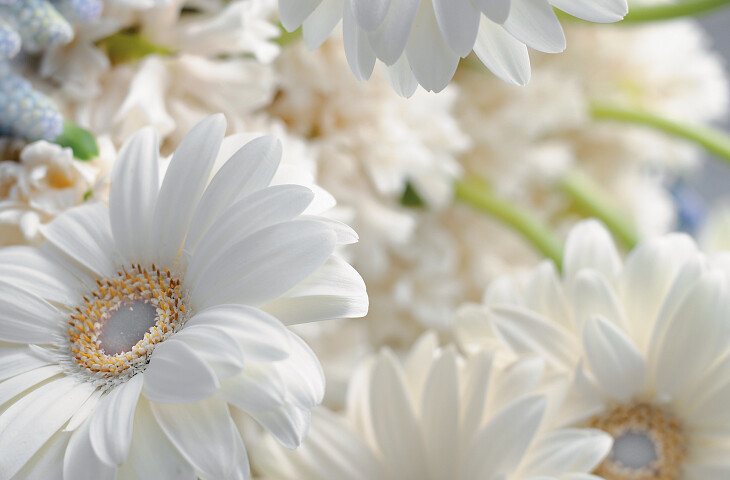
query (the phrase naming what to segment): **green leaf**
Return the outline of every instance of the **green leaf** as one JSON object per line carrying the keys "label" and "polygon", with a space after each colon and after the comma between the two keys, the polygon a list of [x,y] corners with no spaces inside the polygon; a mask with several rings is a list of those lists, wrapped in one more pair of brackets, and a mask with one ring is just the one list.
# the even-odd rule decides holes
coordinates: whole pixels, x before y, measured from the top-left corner
{"label": "green leaf", "polygon": [[426,206],[425,202],[423,200],[410,182],[408,182],[402,196],[400,201],[401,205],[408,207],[418,208],[422,208]]}
{"label": "green leaf", "polygon": [[94,136],[88,131],[72,123],[66,121],[64,124],[64,130],[62,134],[56,138],[56,143],[61,146],[71,148],[76,159],[84,161],[88,161],[98,157],[99,153],[98,145]]}
{"label": "green leaf", "polygon": [[135,31],[120,31],[96,42],[97,46],[105,51],[112,64],[116,64],[125,63],[140,59],[152,54],[169,55],[175,53],[172,49],[159,45],[154,44]]}

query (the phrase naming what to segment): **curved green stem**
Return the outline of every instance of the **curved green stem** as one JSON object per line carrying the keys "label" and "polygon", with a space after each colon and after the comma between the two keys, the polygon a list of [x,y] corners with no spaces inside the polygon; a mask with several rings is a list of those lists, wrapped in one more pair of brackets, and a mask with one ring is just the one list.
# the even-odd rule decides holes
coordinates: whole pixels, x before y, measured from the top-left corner
{"label": "curved green stem", "polygon": [[727,163],[730,163],[730,136],[721,130],[706,126],[698,125],[691,125],[667,119],[651,113],[640,110],[636,110],[599,103],[594,103],[589,107],[593,118],[600,120],[608,120],[647,126],[697,144],[703,147],[714,154]]}
{"label": "curved green stem", "polygon": [[482,183],[474,180],[458,180],[455,185],[455,199],[497,219],[518,232],[538,250],[554,261],[557,267],[561,269],[562,261],[562,244],[553,234],[549,228],[527,211],[520,208],[497,195]]}
{"label": "curved green stem", "polygon": [[632,249],[639,242],[639,237],[633,225],[627,219],[625,214],[620,209],[616,208],[610,197],[593,181],[587,176],[578,172],[573,172],[562,178],[558,187],[569,197],[576,206],[589,216],[600,219],[618,240],[622,242],[628,249]]}
{"label": "curved green stem", "polygon": [[648,5],[630,5],[629,12],[624,19],[622,23],[639,23],[665,20],[683,17],[701,15],[724,6],[730,5],[730,0],[682,0],[676,3]]}

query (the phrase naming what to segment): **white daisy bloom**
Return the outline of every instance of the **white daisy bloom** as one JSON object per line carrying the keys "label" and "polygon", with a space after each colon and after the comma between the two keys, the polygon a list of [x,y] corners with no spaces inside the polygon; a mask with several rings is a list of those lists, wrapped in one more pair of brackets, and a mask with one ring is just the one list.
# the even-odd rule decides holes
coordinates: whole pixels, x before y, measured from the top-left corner
{"label": "white daisy bloom", "polygon": [[311,408],[322,400],[325,381],[318,361],[307,345],[286,326],[320,319],[362,316],[367,312],[365,285],[355,270],[332,253],[337,246],[357,241],[352,229],[317,216],[311,190],[299,185],[270,186],[281,156],[281,145],[269,136],[255,139],[231,155],[209,182],[209,176],[225,147],[225,119],[219,114],[201,122],[183,139],[162,179],[158,175],[158,144],[153,128],[142,130],[127,142],[113,171],[109,207],[91,202],[62,214],[41,230],[47,241],[41,250],[14,246],[0,251],[0,406],[0,479],[31,478],[241,479],[250,476],[247,454],[234,417],[245,411],[284,445],[294,449],[307,432]]}
{"label": "white daisy bloom", "polygon": [[253,465],[268,479],[328,479],[383,480],[418,479],[441,480],[594,479],[588,473],[600,463],[612,447],[609,435],[592,429],[551,429],[551,389],[542,384],[543,362],[538,359],[528,358],[502,366],[489,351],[470,358],[464,358],[451,347],[439,349],[435,333],[423,335],[402,363],[388,349],[364,361],[352,379],[346,416],[340,416],[322,408],[315,412],[309,437],[297,451],[285,451],[268,438],[252,452]]}
{"label": "white daisy bloom", "polygon": [[594,473],[613,480],[670,480],[722,479],[730,477],[730,458],[727,454],[728,408],[730,382],[730,292],[727,275],[720,264],[702,255],[688,235],[674,234],[647,240],[628,255],[624,266],[607,231],[595,220],[576,225],[567,241],[562,279],[551,262],[542,264],[522,282],[503,279],[492,286],[481,315],[472,310],[460,319],[457,334],[467,349],[478,351],[481,343],[492,344],[495,335],[517,355],[540,355],[555,372],[571,372],[574,376],[561,417],[567,425],[587,425],[604,430],[614,437],[613,453]]}
{"label": "white daisy bloom", "polygon": [[629,9],[625,0],[328,0],[278,0],[282,25],[291,31],[302,25],[304,40],[311,49],[317,48],[342,19],[345,48],[352,71],[359,80],[370,78],[377,59],[383,62],[394,89],[404,96],[411,96],[419,84],[425,89],[438,92],[447,86],[455,72],[460,60],[473,51],[494,74],[510,83],[525,85],[529,80],[530,68],[527,46],[550,54],[564,51],[566,43],[562,27],[551,7],[556,7],[572,15],[595,22],[613,22],[621,20]]}

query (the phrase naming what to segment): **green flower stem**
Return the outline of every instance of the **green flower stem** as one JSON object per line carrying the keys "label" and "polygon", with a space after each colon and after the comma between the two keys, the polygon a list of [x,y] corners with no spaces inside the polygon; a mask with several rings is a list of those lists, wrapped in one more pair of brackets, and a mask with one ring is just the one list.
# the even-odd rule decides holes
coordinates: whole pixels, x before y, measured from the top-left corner
{"label": "green flower stem", "polygon": [[581,211],[589,216],[600,219],[618,240],[622,242],[628,249],[632,249],[639,242],[639,237],[634,227],[623,212],[616,208],[610,197],[593,181],[587,176],[578,172],[573,172],[562,178],[558,187],[564,192]]}
{"label": "green flower stem", "polygon": [[522,209],[497,195],[480,181],[468,180],[460,180],[455,183],[455,197],[457,201],[468,205],[497,219],[518,232],[538,250],[553,261],[560,269],[562,264],[562,244],[553,234],[549,228],[527,211]]}
{"label": "green flower stem", "polygon": [[665,20],[683,17],[702,15],[718,8],[725,6],[730,5],[730,0],[681,0],[676,3],[648,5],[630,5],[629,12],[624,19],[622,23],[640,23]]}
{"label": "green flower stem", "polygon": [[670,120],[648,112],[598,103],[593,103],[590,108],[592,116],[598,120],[607,120],[647,126],[700,145],[730,165],[730,136],[721,130],[701,125],[692,125]]}

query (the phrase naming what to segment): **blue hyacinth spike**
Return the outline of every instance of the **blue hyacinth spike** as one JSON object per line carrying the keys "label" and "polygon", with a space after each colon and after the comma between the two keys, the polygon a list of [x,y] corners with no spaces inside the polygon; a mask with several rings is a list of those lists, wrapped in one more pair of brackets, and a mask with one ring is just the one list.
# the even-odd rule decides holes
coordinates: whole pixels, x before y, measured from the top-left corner
{"label": "blue hyacinth spike", "polygon": [[0,61],[9,59],[15,56],[20,51],[21,45],[21,40],[19,34],[7,23],[0,19]]}
{"label": "blue hyacinth spike", "polygon": [[22,48],[31,53],[40,52],[50,47],[67,44],[73,39],[74,33],[73,28],[51,3],[45,0],[24,0],[0,5],[0,16],[18,32],[22,40]]}
{"label": "blue hyacinth spike", "polygon": [[33,89],[30,83],[23,78],[11,72],[8,65],[0,62],[0,136],[6,135],[32,141],[41,139],[51,141],[55,140],[63,131],[63,118],[57,107],[49,98]]}
{"label": "blue hyacinth spike", "polygon": [[68,20],[73,23],[88,23],[97,19],[101,16],[103,5],[102,0],[53,0],[53,3],[58,11]]}

